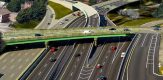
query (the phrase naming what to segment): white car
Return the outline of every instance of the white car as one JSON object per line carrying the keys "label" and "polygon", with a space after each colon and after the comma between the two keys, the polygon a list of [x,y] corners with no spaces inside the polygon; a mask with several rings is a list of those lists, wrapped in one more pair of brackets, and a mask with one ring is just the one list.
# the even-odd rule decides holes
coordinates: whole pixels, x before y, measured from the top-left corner
{"label": "white car", "polygon": [[92,31],[90,30],[84,30],[83,33],[86,34],[92,33]]}
{"label": "white car", "polygon": [[121,57],[125,57],[126,53],[127,52],[122,52],[121,55]]}

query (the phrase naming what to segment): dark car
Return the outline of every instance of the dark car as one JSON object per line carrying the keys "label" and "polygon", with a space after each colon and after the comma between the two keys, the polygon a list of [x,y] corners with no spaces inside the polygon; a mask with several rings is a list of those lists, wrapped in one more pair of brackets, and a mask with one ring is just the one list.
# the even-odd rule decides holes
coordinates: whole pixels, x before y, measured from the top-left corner
{"label": "dark car", "polygon": [[102,75],[100,76],[99,76],[97,80],[106,80],[106,77]]}
{"label": "dark car", "polygon": [[160,30],[160,28],[159,27],[155,27],[154,30]]}
{"label": "dark car", "polygon": [[56,60],[57,59],[51,58],[50,57],[50,62],[55,62]]}
{"label": "dark car", "polygon": [[108,30],[116,30],[116,28],[111,28]]}
{"label": "dark car", "polygon": [[75,54],[75,57],[77,57],[81,56],[81,54]]}
{"label": "dark car", "polygon": [[130,29],[126,28],[124,28],[124,31],[130,31]]}
{"label": "dark car", "polygon": [[51,61],[49,62],[55,62],[57,60],[54,55],[52,55],[49,60]]}
{"label": "dark car", "polygon": [[35,32],[35,36],[44,36],[42,34],[36,33]]}

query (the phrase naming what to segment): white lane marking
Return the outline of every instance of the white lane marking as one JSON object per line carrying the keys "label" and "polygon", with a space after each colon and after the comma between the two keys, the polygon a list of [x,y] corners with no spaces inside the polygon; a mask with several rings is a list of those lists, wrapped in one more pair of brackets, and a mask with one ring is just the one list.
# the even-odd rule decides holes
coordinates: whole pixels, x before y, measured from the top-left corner
{"label": "white lane marking", "polygon": [[108,57],[109,56],[104,57],[107,59]]}
{"label": "white lane marking", "polygon": [[[88,53],[86,57],[83,64],[81,69],[80,72],[81,73],[82,72],[84,68],[84,63],[85,65],[87,58],[88,60],[89,55],[91,50],[93,46],[93,43],[91,43],[91,44],[87,53]],[[81,78],[80,75],[79,73],[79,75],[77,79],[78,80]]]}
{"label": "white lane marking", "polygon": [[89,73],[84,74],[86,73],[80,73],[80,75],[87,75],[91,74],[91,72]]}
{"label": "white lane marking", "polygon": [[87,70],[82,70],[82,72],[89,72],[93,70],[94,69],[91,69]]}
{"label": "white lane marking", "polygon": [[44,67],[47,67],[47,64],[45,64]]}
{"label": "white lane marking", "polygon": [[[135,48],[133,47],[136,46],[141,36],[139,33],[138,37],[134,43],[134,45],[133,44],[132,50]],[[124,75],[126,71],[125,71],[127,66],[126,64],[123,72],[122,75],[122,80],[124,79]],[[126,51],[128,50],[132,42],[133,42],[136,37],[136,35],[132,40]],[[119,68],[118,75],[116,78],[116,80],[118,80],[118,78],[120,74],[120,70]],[[122,61],[121,64],[122,66]],[[124,59],[124,58],[123,57],[123,59]]]}
{"label": "white lane marking", "polygon": [[40,75],[41,75],[42,72],[41,71],[37,74]]}
{"label": "white lane marking", "polygon": [[73,74],[73,73],[72,71],[70,76],[74,75]]}
{"label": "white lane marking", "polygon": [[151,39],[149,48],[147,56],[146,64],[146,68],[147,70],[147,66],[149,54],[152,41],[154,35],[152,35],[152,39]]}
{"label": "white lane marking", "polygon": [[[119,52],[120,52],[123,47],[125,44],[125,43],[124,41],[122,45],[119,50],[118,48],[115,53],[113,58],[112,63],[113,65],[113,63],[117,57]],[[118,44],[119,46],[119,43]]]}
{"label": "white lane marking", "polygon": [[105,63],[104,61],[102,65],[105,65]]}
{"label": "white lane marking", "polygon": [[144,45],[144,43],[147,37],[148,33],[144,36],[146,37],[144,38],[142,43],[140,44],[142,44],[141,47],[145,46]]}
{"label": "white lane marking", "polygon": [[[96,66],[98,62],[102,55],[101,55],[103,52],[105,48],[106,47],[107,47],[105,44],[101,52],[100,53],[100,54],[95,64]],[[90,76],[89,76],[88,80],[90,80],[91,76],[93,73],[95,69],[95,65],[92,71]],[[106,45],[106,42],[105,43]]]}
{"label": "white lane marking", "polygon": [[[62,80],[63,77],[69,66],[76,53],[78,49],[80,44],[78,44],[76,49],[75,50],[75,51],[70,60],[63,73],[64,74],[62,74],[60,79]],[[76,69],[76,64],[75,67]]]}
{"label": "white lane marking", "polygon": [[[137,39],[136,43],[132,49],[132,55],[130,52],[130,59],[129,59],[130,61],[134,50],[135,49],[137,44],[138,44],[138,42],[141,36],[141,34],[139,38],[139,39],[138,39]],[[129,63],[130,63],[129,61],[127,68],[127,80],[128,80],[128,71]]]}
{"label": "white lane marking", "polygon": [[156,49],[157,45],[156,47],[157,44],[158,38],[159,37],[157,32],[156,39],[155,46],[153,58],[153,74],[159,76],[163,77],[163,75],[162,75],[155,73],[154,68],[155,70],[154,62],[155,64],[155,59]]}
{"label": "white lane marking", "polygon": [[[53,68],[55,64],[55,62],[50,69],[47,74],[44,78],[43,80],[47,80],[46,79]],[[64,53],[62,52],[66,50],[64,49],[68,49],[66,47],[68,46],[64,46],[64,47],[58,58],[59,59],[60,58],[62,53]]]}

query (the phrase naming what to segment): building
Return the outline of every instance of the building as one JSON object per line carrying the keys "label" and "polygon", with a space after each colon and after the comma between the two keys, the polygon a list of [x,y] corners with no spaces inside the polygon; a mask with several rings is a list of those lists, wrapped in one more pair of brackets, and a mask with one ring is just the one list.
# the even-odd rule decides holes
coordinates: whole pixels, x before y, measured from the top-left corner
{"label": "building", "polygon": [[32,4],[33,6],[33,1],[26,1],[25,3],[21,5],[21,8],[24,9],[31,8]]}
{"label": "building", "polygon": [[3,8],[5,6],[5,2],[1,1],[0,2],[0,8]]}
{"label": "building", "polygon": [[5,23],[10,21],[10,16],[11,12],[9,10],[0,8],[0,23]]}

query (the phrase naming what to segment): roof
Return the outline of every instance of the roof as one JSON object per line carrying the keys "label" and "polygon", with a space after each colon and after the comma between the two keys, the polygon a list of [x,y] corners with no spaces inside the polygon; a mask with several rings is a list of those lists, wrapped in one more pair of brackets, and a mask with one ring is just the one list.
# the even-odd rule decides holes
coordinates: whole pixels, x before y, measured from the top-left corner
{"label": "roof", "polygon": [[0,7],[3,7],[5,4],[5,2],[1,1],[0,2]]}
{"label": "roof", "polygon": [[0,8],[0,15],[10,14],[11,12],[9,10]]}

